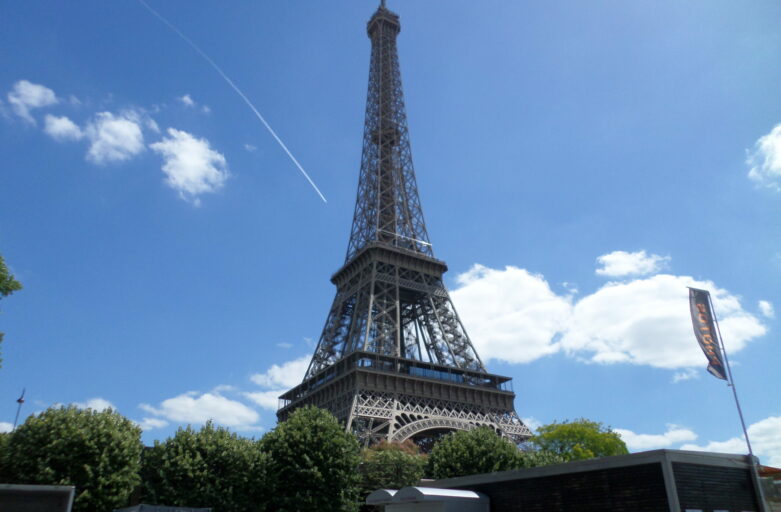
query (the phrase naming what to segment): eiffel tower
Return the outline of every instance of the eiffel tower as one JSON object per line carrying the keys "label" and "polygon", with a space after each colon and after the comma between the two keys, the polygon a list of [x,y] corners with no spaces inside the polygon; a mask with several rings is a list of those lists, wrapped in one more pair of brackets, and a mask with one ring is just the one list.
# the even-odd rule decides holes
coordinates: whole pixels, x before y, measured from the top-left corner
{"label": "eiffel tower", "polygon": [[442,277],[447,270],[446,263],[434,257],[421,209],[411,154],[396,43],[400,27],[399,16],[386,8],[384,0],[366,25],[372,45],[361,166],[353,221],[344,265],[330,278],[338,289],[316,349],[302,383],[282,395],[278,419],[283,422],[294,409],[310,404],[329,410],[367,446],[381,440],[400,441],[411,439],[427,450],[444,433],[485,425],[518,443],[532,435],[516,414],[510,378],[488,373],[473,346],[453,306]]}

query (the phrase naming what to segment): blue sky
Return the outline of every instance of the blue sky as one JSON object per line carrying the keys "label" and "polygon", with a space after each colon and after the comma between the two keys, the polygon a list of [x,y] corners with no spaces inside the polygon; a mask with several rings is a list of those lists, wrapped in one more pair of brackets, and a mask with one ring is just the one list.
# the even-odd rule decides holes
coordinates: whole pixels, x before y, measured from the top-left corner
{"label": "blue sky", "polygon": [[[686,285],[712,289],[750,433],[763,462],[781,466],[781,358],[774,307],[781,307],[781,97],[778,93],[781,5],[770,0],[746,5],[723,1],[482,2],[389,0],[389,7],[401,15],[400,56],[414,160],[423,207],[435,254],[449,264],[447,283],[467,331],[492,372],[513,376],[517,412],[533,425],[585,416],[619,429],[632,450],[684,447],[743,452],[740,428],[730,389],[707,373],[687,316]],[[245,435],[258,436],[275,425],[276,394],[299,381],[336,292],[328,278],[343,262],[355,199],[370,48],[364,25],[376,7],[372,1],[208,2],[149,2],[209,55],[258,108],[328,198],[324,204],[244,102],[198,54],[136,1],[58,3],[31,1],[0,6],[0,139],[0,251],[25,289],[1,302],[0,330],[6,332],[0,381],[0,428],[10,427],[20,390],[27,388],[23,417],[57,403],[114,408],[144,426],[144,442],[167,438],[179,425],[212,419]]]}

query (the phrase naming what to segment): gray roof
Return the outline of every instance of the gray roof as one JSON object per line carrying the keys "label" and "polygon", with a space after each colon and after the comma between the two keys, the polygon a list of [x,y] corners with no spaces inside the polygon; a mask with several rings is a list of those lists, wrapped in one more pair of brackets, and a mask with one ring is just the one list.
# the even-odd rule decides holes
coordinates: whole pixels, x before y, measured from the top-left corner
{"label": "gray roof", "polygon": [[482,494],[472,491],[463,490],[426,487],[405,487],[398,491],[390,489],[381,489],[373,492],[366,498],[366,504],[375,505],[382,505],[404,503],[433,502],[462,502],[466,501],[482,503],[488,503],[488,498]]}

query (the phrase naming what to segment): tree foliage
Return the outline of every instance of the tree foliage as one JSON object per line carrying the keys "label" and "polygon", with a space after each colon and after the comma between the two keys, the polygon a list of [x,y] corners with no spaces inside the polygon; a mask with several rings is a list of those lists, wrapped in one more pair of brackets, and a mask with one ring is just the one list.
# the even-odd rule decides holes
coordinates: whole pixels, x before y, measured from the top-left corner
{"label": "tree foliage", "polygon": [[[14,292],[22,289],[21,283],[15,279],[8,269],[1,254],[0,257],[0,298],[6,297]],[[0,332],[0,342],[2,342],[5,333]],[[0,365],[2,364],[2,360],[0,357]]]}
{"label": "tree foliage", "polygon": [[219,512],[247,512],[261,509],[265,498],[265,482],[267,458],[261,450],[259,442],[238,435],[209,422],[198,431],[191,427],[179,428],[175,435],[162,442],[156,441],[153,446],[145,450],[142,459],[143,501],[154,504],[187,507],[210,507]]}
{"label": "tree foliage", "polygon": [[6,297],[14,292],[22,289],[22,285],[14,277],[10,272],[6,265],[2,255],[0,255],[0,297]]}
{"label": "tree foliage", "polygon": [[528,449],[525,449],[518,452],[516,461],[513,469],[527,468],[558,464],[566,462],[565,458],[557,454],[548,451]]}
{"label": "tree foliage", "polygon": [[309,406],[295,410],[289,418],[263,437],[261,444],[269,456],[268,479],[270,495],[267,501],[267,511],[292,512],[303,510],[317,510],[323,512],[342,512],[357,510],[358,476],[357,470],[360,460],[360,446],[352,434],[347,433],[330,412]]}
{"label": "tree foliage", "polygon": [[454,477],[472,474],[493,472],[514,469],[518,463],[518,450],[515,444],[506,439],[501,437],[488,427],[480,427],[469,431],[457,431],[442,438],[434,447],[428,459],[428,475],[437,479]]}
{"label": "tree foliage", "polygon": [[572,421],[556,422],[537,428],[537,435],[532,438],[531,443],[543,451],[554,453],[568,461],[586,459],[605,456],[627,454],[628,450],[620,435],[601,423],[582,418]]}
{"label": "tree foliage", "polygon": [[426,464],[426,457],[421,455],[418,447],[412,441],[408,440],[402,443],[384,441],[362,451],[362,462],[360,466],[361,488],[363,494],[367,494],[377,489],[384,488],[398,489],[407,486],[415,485],[424,475]]}
{"label": "tree foliage", "polygon": [[49,408],[38,415],[31,416],[6,439],[1,453],[4,476],[12,483],[58,485],[75,485],[76,493],[73,508],[74,512],[103,512],[127,505],[129,496],[139,483],[139,472],[141,451],[140,430],[134,423],[110,409],[103,411],[83,410],[72,407]]}
{"label": "tree foliage", "polygon": [[8,472],[6,468],[5,458],[4,454],[6,453],[7,446],[10,439],[11,433],[9,432],[0,432],[0,483],[5,482],[10,482],[12,477],[8,476]]}

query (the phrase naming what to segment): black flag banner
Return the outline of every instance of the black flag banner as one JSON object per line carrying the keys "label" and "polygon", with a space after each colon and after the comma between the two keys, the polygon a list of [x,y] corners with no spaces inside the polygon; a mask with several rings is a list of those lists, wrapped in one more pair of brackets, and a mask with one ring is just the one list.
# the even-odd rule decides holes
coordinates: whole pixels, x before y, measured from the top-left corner
{"label": "black flag banner", "polygon": [[695,334],[700,346],[707,358],[709,363],[707,369],[711,374],[720,379],[728,380],[726,374],[722,352],[719,346],[713,313],[711,307],[710,295],[708,291],[694,288],[689,288],[689,294],[691,315]]}

